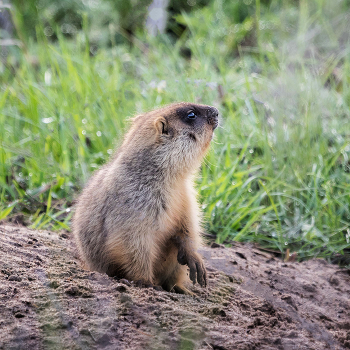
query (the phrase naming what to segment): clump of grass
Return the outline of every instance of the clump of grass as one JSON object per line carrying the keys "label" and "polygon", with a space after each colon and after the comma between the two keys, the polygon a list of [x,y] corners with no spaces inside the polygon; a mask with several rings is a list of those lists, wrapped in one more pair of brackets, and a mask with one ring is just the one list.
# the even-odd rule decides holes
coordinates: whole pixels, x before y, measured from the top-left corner
{"label": "clump of grass", "polygon": [[[28,52],[24,55],[20,53],[18,66],[12,69],[2,65],[0,104],[0,193],[1,198],[0,219],[10,218],[22,212],[34,228],[69,229],[72,201],[91,173],[108,160],[113,148],[119,143],[130,116],[170,102],[183,100],[216,105],[221,110],[222,120],[211,149],[203,165],[197,183],[208,230],[220,243],[232,240],[252,241],[284,253],[287,249],[298,252],[300,258],[343,254],[349,250],[350,188],[349,169],[350,136],[349,129],[349,61],[346,29],[343,25],[346,12],[317,0],[300,4],[299,8],[287,1],[284,6],[271,4],[270,11],[260,13],[256,6],[255,21],[236,28],[219,2],[177,19],[189,29],[174,45],[166,35],[155,38],[144,36],[135,39],[133,47],[120,45],[92,53],[84,30],[71,40],[58,36],[58,43],[49,43],[39,27],[37,43],[28,43]],[[233,43],[227,32],[228,26],[242,36],[247,30],[251,32],[249,45],[237,46],[241,39]],[[181,56],[184,46],[193,53],[190,60]]]}

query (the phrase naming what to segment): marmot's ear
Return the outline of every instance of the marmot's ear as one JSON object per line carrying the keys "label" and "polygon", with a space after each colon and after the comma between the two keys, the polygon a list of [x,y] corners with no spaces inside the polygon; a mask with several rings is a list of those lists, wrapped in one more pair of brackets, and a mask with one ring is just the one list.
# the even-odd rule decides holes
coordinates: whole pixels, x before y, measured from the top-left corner
{"label": "marmot's ear", "polygon": [[137,115],[132,117],[129,119],[133,122],[137,120],[138,118],[142,116],[143,115]]}
{"label": "marmot's ear", "polygon": [[168,124],[167,120],[163,117],[160,117],[155,120],[154,125],[158,134],[168,134]]}

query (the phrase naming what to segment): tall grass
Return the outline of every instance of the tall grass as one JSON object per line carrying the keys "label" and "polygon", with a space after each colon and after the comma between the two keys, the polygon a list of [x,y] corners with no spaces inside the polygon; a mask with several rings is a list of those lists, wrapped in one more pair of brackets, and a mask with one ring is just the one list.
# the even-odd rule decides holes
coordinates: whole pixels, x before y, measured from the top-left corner
{"label": "tall grass", "polygon": [[[222,120],[211,149],[202,167],[197,183],[207,229],[220,242],[233,240],[250,241],[281,251],[297,251],[301,258],[346,253],[350,246],[350,181],[348,160],[350,151],[349,106],[349,39],[346,26],[349,16],[341,0],[330,6],[323,1],[301,1],[299,8],[289,2],[272,2],[269,12],[256,6],[255,21],[249,18],[240,25],[231,22],[229,2],[217,1],[190,14],[184,13],[176,19],[187,26],[187,32],[174,44],[166,35],[155,38],[142,35],[134,40],[134,45],[121,45],[95,51],[91,50],[85,30],[69,40],[58,35],[58,43],[48,43],[42,29],[38,28],[38,43],[27,42],[28,52],[14,52],[19,61],[16,66],[2,65],[0,104],[0,219],[10,218],[21,212],[34,228],[69,229],[72,201],[91,173],[108,160],[112,150],[120,141],[130,116],[175,101],[190,101],[216,105],[221,112]],[[192,51],[191,60],[182,56],[184,46]]]}

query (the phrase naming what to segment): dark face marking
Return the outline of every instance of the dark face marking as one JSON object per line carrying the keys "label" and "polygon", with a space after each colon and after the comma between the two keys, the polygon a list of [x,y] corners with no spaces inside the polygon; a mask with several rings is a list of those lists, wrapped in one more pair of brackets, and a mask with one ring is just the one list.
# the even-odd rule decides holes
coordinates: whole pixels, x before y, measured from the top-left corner
{"label": "dark face marking", "polygon": [[[215,129],[218,124],[218,111],[216,108],[208,106],[189,105],[189,106],[180,107],[176,111],[182,122],[196,130],[198,130],[205,124],[209,124]],[[188,135],[191,137],[191,134]]]}
{"label": "dark face marking", "polygon": [[183,123],[190,126],[194,127],[203,124],[204,118],[202,111],[199,110],[193,106],[185,106],[187,107],[182,107],[177,110],[177,114],[180,118]]}

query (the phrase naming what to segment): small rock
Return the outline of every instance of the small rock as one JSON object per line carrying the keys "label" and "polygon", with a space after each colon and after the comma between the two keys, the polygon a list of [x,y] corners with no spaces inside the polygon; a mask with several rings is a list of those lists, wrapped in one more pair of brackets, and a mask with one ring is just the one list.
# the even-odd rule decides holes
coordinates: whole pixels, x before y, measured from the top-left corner
{"label": "small rock", "polygon": [[179,301],[179,298],[177,296],[173,295],[172,296],[170,293],[169,298],[174,301]]}
{"label": "small rock", "polygon": [[309,292],[313,292],[312,293],[316,292],[316,287],[311,284],[305,284],[301,286],[303,287],[303,289]]}
{"label": "small rock", "polygon": [[60,284],[58,283],[60,282],[54,281],[50,281],[49,286],[49,287],[54,289],[58,288]]}
{"label": "small rock", "polygon": [[82,335],[92,336],[91,335],[91,334],[89,330],[84,328],[82,329],[78,332]]}
{"label": "small rock", "polygon": [[281,298],[283,300],[290,305],[296,310],[298,310],[298,309],[294,301],[290,295],[282,295]]}
{"label": "small rock", "polygon": [[340,284],[339,279],[333,276],[331,278],[330,276],[329,283],[334,286],[338,286]]}
{"label": "small rock", "polygon": [[23,305],[17,305],[13,307],[12,311],[15,317],[17,318],[21,318],[25,317],[25,313],[29,311],[27,310],[26,309]]}
{"label": "small rock", "polygon": [[77,296],[81,294],[81,292],[77,286],[71,286],[69,287],[65,290],[66,295],[67,294],[73,296]]}
{"label": "small rock", "polygon": [[215,308],[212,308],[212,312],[214,315],[218,315],[224,317],[226,316],[226,312],[224,310],[217,307],[213,307]]}
{"label": "small rock", "polygon": [[252,329],[257,327],[260,326],[264,325],[264,322],[260,319],[262,318],[256,317],[253,322],[252,324],[248,325],[247,329],[248,328],[251,328]]}
{"label": "small rock", "polygon": [[96,340],[96,343],[103,347],[104,347],[110,344],[111,342],[111,337],[107,334],[105,334],[103,335]]}
{"label": "small rock", "polygon": [[127,287],[124,285],[119,285],[116,287],[116,291],[123,293],[127,291]]}
{"label": "small rock", "polygon": [[93,297],[93,294],[87,291],[84,291],[81,295],[82,298],[89,298]]}
{"label": "small rock", "polygon": [[277,345],[281,345],[282,343],[282,342],[281,338],[275,338],[277,339],[273,340],[273,344]]}
{"label": "small rock", "polygon": [[235,252],[236,255],[242,259],[243,259],[247,260],[246,256],[243,254],[239,252]]}
{"label": "small rock", "polygon": [[120,279],[119,282],[124,284],[128,286],[131,286],[131,284],[128,280],[124,279]]}
{"label": "small rock", "polygon": [[292,331],[285,336],[288,338],[298,338],[298,333],[296,331]]}
{"label": "small rock", "polygon": [[2,269],[1,272],[2,273],[8,276],[12,275],[11,274],[11,272],[5,269]]}
{"label": "small rock", "polygon": [[224,248],[226,247],[222,244],[219,244],[215,242],[213,242],[210,247],[213,248]]}
{"label": "small rock", "polygon": [[319,317],[321,320],[324,320],[332,322],[334,321],[329,317],[326,315],[322,313],[321,314],[320,312]]}
{"label": "small rock", "polygon": [[211,349],[218,350],[227,350],[227,348],[223,346],[215,344],[211,344],[209,345],[213,348]]}
{"label": "small rock", "polygon": [[213,272],[217,270],[211,266],[208,266],[206,267],[207,271],[210,271]]}
{"label": "small rock", "polygon": [[276,317],[272,317],[271,319],[270,317],[269,324],[272,328],[273,327],[278,323],[278,319]]}
{"label": "small rock", "polygon": [[9,281],[15,281],[20,282],[22,281],[21,277],[20,277],[16,275],[10,275],[8,278]]}
{"label": "small rock", "polygon": [[62,326],[61,324],[62,329],[69,329],[73,326],[73,322],[72,321],[68,321],[66,322],[62,322]]}
{"label": "small rock", "polygon": [[125,303],[130,302],[132,301],[132,297],[130,295],[123,293],[120,295],[120,299],[121,303]]}

